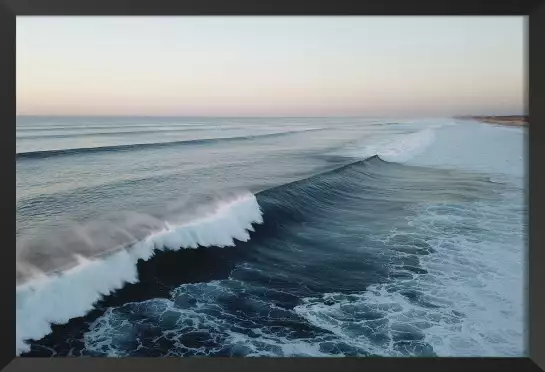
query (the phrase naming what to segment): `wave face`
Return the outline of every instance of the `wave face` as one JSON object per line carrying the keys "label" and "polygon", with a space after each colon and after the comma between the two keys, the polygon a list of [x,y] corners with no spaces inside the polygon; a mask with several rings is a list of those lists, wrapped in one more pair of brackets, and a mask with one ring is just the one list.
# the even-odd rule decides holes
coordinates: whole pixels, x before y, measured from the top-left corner
{"label": "wave face", "polygon": [[[509,189],[474,174],[406,166],[386,162],[375,156],[317,176],[264,191],[256,195],[264,221],[245,243],[237,243],[245,253],[232,259],[237,263],[224,279],[175,285],[166,295],[106,308],[103,314],[90,321],[89,329],[82,334],[81,354],[106,356],[179,355],[307,356],[330,355],[515,355],[521,350],[522,338],[516,313],[516,299],[506,297],[500,287],[507,284],[514,288],[518,285],[516,274],[511,278],[500,275],[502,269],[516,273],[517,251],[511,249],[520,237],[516,227],[516,213],[507,207],[504,215],[484,214],[487,208],[498,203]],[[511,256],[510,269],[495,261],[498,249]],[[475,324],[490,324],[490,329],[471,328]],[[496,311],[492,317],[486,311],[491,305]],[[505,229],[502,236],[497,235],[497,228]],[[455,191],[446,187],[456,182]]]}
{"label": "wave face", "polygon": [[[27,356],[524,356],[524,301],[525,193],[520,176],[523,133],[470,122],[342,119],[296,119],[282,118],[260,123],[279,127],[323,127],[327,129],[259,141],[259,137],[230,142],[228,146],[175,146],[46,157],[38,161],[18,161],[17,237],[18,260],[17,317],[18,353]],[[103,212],[121,211],[129,205],[133,212],[99,220]],[[221,189],[221,196],[235,188],[252,192],[211,198]],[[58,221],[66,217],[76,225],[62,231]]]}
{"label": "wave face", "polygon": [[[142,260],[147,261],[159,250],[173,250],[213,246],[219,247],[234,246],[235,240],[244,241],[249,240],[249,231],[253,231],[253,224],[262,222],[261,212],[254,195],[246,195],[235,199],[216,205],[212,213],[189,223],[176,226],[165,222],[162,230],[157,231],[127,248],[118,250],[102,258],[75,256],[76,262],[72,267],[53,276],[45,274],[36,275],[17,287],[16,308],[16,316],[17,354],[30,350],[25,340],[32,339],[39,339],[51,332],[51,324],[64,324],[72,318],[85,315],[102,296],[107,295],[129,283],[138,282],[137,261]],[[34,273],[41,272],[34,265]],[[22,267],[26,262],[18,262]]]}

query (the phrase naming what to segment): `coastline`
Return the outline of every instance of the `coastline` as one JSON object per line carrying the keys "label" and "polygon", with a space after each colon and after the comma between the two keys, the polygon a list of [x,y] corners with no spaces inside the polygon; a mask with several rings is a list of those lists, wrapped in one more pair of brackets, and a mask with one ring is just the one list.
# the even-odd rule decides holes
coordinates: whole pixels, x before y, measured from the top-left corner
{"label": "coastline", "polygon": [[528,121],[528,115],[512,115],[510,116],[464,116],[454,117],[460,119],[467,119],[476,120],[485,123],[500,125],[511,126],[527,126],[529,122]]}

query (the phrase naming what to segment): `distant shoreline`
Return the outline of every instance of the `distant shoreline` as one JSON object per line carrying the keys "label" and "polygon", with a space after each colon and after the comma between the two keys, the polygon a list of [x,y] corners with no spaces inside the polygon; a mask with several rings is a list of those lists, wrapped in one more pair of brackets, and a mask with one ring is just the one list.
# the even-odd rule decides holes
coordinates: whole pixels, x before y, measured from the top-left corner
{"label": "distant shoreline", "polygon": [[470,119],[480,121],[486,123],[501,125],[510,126],[528,126],[528,115],[512,115],[510,116],[460,116],[455,118],[464,119]]}

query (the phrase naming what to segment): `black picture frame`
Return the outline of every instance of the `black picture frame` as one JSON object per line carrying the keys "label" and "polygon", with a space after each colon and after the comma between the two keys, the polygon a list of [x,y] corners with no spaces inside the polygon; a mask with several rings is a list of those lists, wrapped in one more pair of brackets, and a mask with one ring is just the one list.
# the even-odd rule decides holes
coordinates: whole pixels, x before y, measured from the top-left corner
{"label": "black picture frame", "polygon": [[[416,371],[534,371],[545,370],[545,291],[539,287],[545,276],[545,237],[543,226],[545,219],[545,176],[539,161],[545,151],[539,145],[545,131],[545,0],[523,1],[442,0],[430,1],[387,0],[383,1],[315,1],[293,0],[288,1],[222,0],[153,0],[93,0],[76,2],[72,0],[4,0],[0,8],[0,85],[1,99],[0,109],[2,179],[2,225],[6,244],[0,247],[2,267],[0,271],[2,297],[1,336],[5,341],[0,353],[0,366],[6,371],[129,371],[133,372],[154,370],[167,371],[264,371],[313,370]],[[29,358],[15,357],[15,284],[14,250],[7,237],[10,225],[14,227],[15,206],[12,191],[15,170],[13,158],[15,153],[15,24],[16,17],[29,15],[287,15],[509,15],[526,16],[527,32],[527,81],[529,125],[527,147],[527,168],[529,220],[527,233],[529,244],[527,258],[529,295],[527,301],[529,329],[528,344],[529,356],[524,358],[125,358]]]}

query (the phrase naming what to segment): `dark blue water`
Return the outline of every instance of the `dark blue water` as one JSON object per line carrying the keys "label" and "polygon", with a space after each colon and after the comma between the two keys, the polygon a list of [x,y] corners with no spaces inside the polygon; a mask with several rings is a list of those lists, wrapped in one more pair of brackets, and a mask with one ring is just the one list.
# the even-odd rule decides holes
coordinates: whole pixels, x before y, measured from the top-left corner
{"label": "dark blue water", "polygon": [[524,356],[523,289],[525,226],[523,162],[524,130],[446,119],[417,120],[354,118],[54,118],[19,117],[17,129],[17,352],[27,356],[370,356]]}

